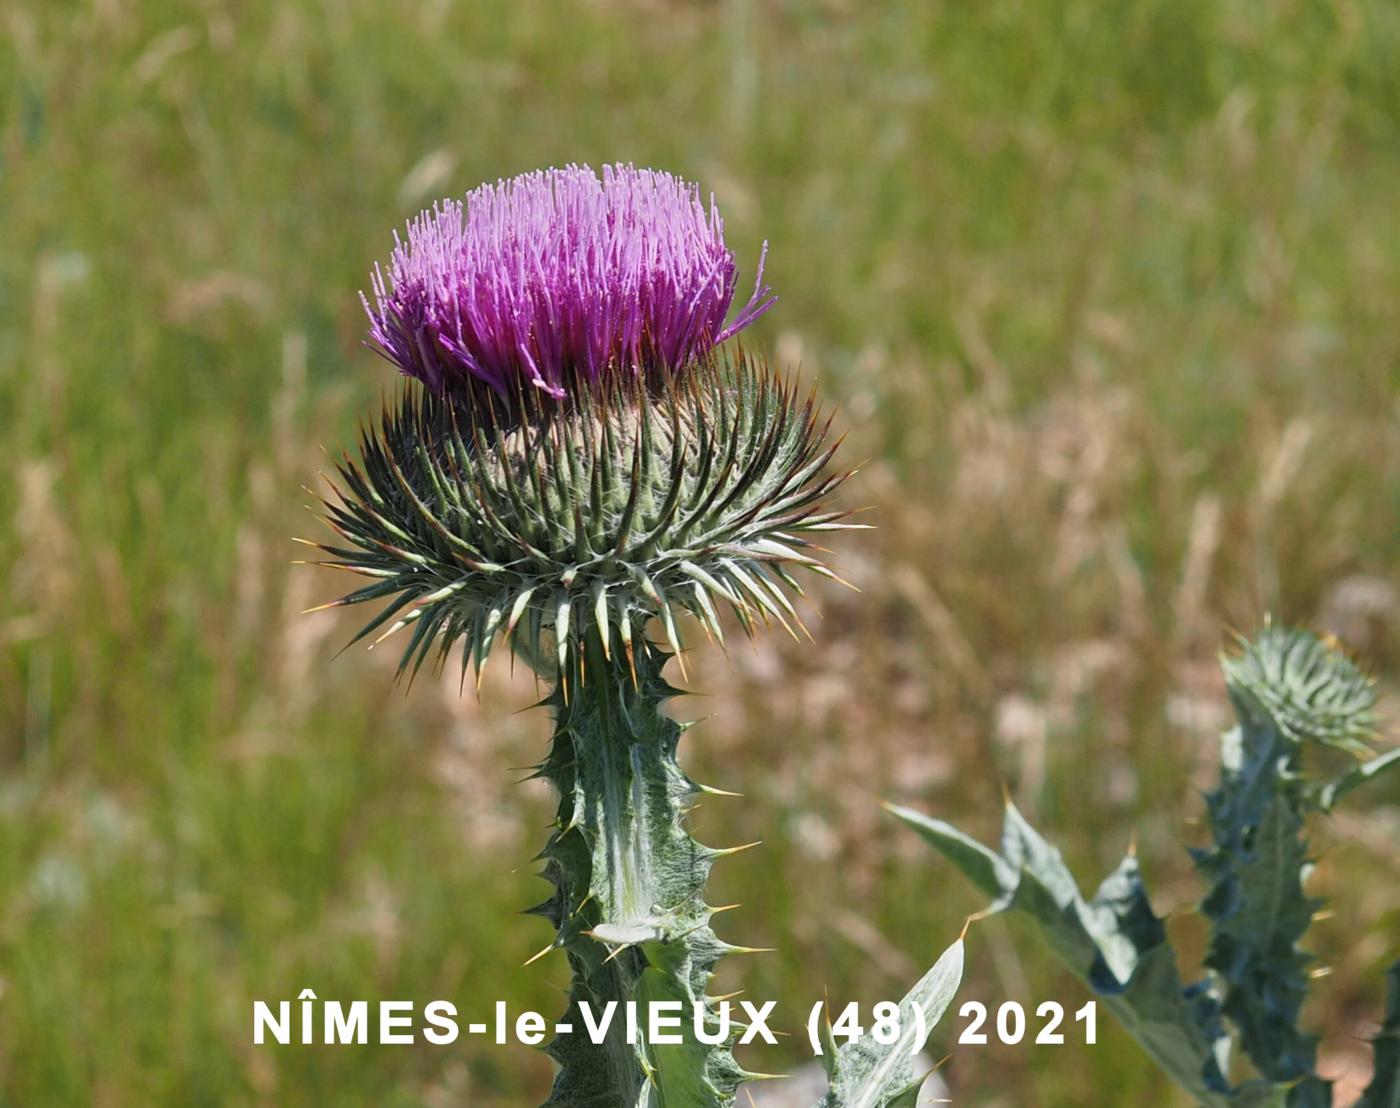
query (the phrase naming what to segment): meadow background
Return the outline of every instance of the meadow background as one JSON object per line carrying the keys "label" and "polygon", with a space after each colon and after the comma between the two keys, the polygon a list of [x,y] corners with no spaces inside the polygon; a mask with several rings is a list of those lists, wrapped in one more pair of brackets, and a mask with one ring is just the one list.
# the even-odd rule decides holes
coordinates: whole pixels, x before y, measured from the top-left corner
{"label": "meadow background", "polygon": [[[563,961],[520,965],[549,939],[546,923],[514,914],[542,893],[528,860],[547,834],[549,796],[513,782],[547,735],[528,680],[496,670],[478,698],[425,674],[407,695],[391,683],[394,655],[353,649],[332,662],[355,617],[298,614],[337,593],[332,573],[294,565],[293,536],[319,534],[304,488],[395,379],[367,349],[357,293],[401,222],[438,197],[545,164],[631,160],[680,172],[717,193],[745,276],[765,238],[779,303],[752,338],[821,387],[864,465],[845,497],[880,529],[843,540],[836,560],[863,592],[816,589],[815,647],[768,637],[728,658],[696,641],[692,731],[684,761],[698,779],[747,794],[698,811],[700,837],[721,845],[765,839],[715,871],[725,937],[779,950],[728,966],[725,979],[793,1015],[823,994],[871,1001],[897,996],[981,904],[968,885],[878,808],[889,797],[993,835],[1004,784],[1092,886],[1136,834],[1159,909],[1192,953],[1202,937],[1181,913],[1200,893],[1185,856],[1227,713],[1215,653],[1268,612],[1341,634],[1389,694],[1400,671],[1400,8],[1388,0],[1195,0],[861,3],[856,0],[367,3],[350,0],[9,0],[0,7],[0,1055],[0,1106],[511,1106],[539,1102],[548,1062],[527,1047],[251,1047],[253,998],[505,1000],[554,1012]],[[1364,1080],[1385,966],[1400,939],[1400,792],[1378,785],[1315,835],[1316,891],[1336,901],[1311,941],[1331,973],[1309,1010],[1330,1074]],[[1106,1021],[1097,1048],[958,1048],[944,1070],[957,1104],[1015,1107],[1167,1104],[1161,1081],[1132,1043]],[[975,928],[964,999],[1083,1002],[1021,927],[994,919]],[[797,1038],[746,1060],[778,1071],[805,1053]]]}

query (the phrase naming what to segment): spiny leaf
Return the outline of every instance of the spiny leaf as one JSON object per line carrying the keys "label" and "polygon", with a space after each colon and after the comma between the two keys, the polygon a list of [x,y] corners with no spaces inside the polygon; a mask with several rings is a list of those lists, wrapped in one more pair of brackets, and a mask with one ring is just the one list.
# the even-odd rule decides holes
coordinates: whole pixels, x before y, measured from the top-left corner
{"label": "spiny leaf", "polygon": [[1222,1071],[1217,1039],[1181,982],[1176,960],[1161,922],[1151,910],[1134,856],[1128,855],[1091,900],[1085,901],[1058,851],[1043,839],[1015,808],[1008,804],[1000,852],[990,850],[946,823],[904,808],[890,807],[890,811],[953,862],[976,887],[993,900],[988,911],[1009,910],[1032,919],[1039,934],[1068,968],[1088,984],[1163,1070],[1209,1108],[1228,1108],[1244,1102],[1230,1090]]}
{"label": "spiny leaf", "polygon": [[899,1007],[899,1032],[893,1043],[881,1044],[869,1033],[840,1047],[827,1062],[830,1079],[830,1090],[815,1108],[913,1108],[924,1075],[915,1072],[914,1058],[952,1001],[961,982],[964,964],[964,944],[961,938],[952,944],[902,1001]]}

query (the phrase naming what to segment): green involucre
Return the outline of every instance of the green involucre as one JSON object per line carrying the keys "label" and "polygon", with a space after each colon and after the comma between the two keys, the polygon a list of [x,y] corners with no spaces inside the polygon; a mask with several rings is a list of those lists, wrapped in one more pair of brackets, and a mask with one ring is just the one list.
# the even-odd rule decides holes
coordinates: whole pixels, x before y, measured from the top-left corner
{"label": "green involucre", "polygon": [[[815,554],[814,534],[852,527],[824,501],[845,476],[825,472],[835,448],[811,398],[800,400],[791,384],[749,357],[721,355],[659,382],[617,377],[579,389],[563,403],[530,394],[521,400],[530,418],[518,419],[478,406],[460,406],[411,387],[362,438],[359,461],[344,457],[325,515],[344,543],[314,544],[331,556],[325,563],[374,579],[334,603],[389,602],[355,637],[411,628],[400,671],[418,668],[437,643],[442,658],[457,640],[464,642],[463,665],[483,666],[499,634],[533,660],[560,668],[591,630],[609,651],[618,642],[629,651],[647,620],[658,615],[671,649],[678,650],[677,616],[688,611],[722,642],[718,606],[730,606],[747,632],[759,622],[799,623],[788,592],[802,592],[791,571],[798,567],[830,576]],[[552,659],[538,658],[546,634],[553,640]]]}
{"label": "green involucre", "polygon": [[1272,725],[1286,738],[1297,743],[1309,741],[1341,748],[1363,756],[1370,752],[1366,742],[1374,736],[1376,694],[1372,683],[1342,652],[1308,631],[1267,623],[1253,639],[1239,639],[1240,652],[1223,656],[1221,661],[1230,695],[1243,722]]}

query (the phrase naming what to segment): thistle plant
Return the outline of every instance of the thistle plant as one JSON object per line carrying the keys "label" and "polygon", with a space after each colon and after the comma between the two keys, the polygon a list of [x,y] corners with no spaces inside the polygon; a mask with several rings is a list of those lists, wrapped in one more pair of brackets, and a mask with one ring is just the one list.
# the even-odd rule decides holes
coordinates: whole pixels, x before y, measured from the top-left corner
{"label": "thistle plant", "polygon": [[581,1028],[580,1005],[669,1000],[702,1007],[707,1043],[688,1031],[681,1046],[625,1042],[620,1019],[601,1048],[582,1036],[560,1036],[547,1048],[559,1067],[549,1103],[563,1108],[727,1105],[744,1077],[706,991],[718,959],[738,949],[715,936],[703,890],[711,865],[728,851],[698,844],[686,830],[686,812],[704,791],[676,762],[682,727],[662,711],[675,689],[663,672],[679,656],[685,615],[722,644],[724,610],[749,634],[769,623],[801,627],[794,602],[802,572],[833,576],[818,557],[821,533],[853,526],[827,502],[844,475],[827,471],[836,447],[814,403],[760,358],[719,346],[772,306],[760,263],[752,297],[732,316],[737,271],[715,206],[674,176],[625,167],[555,169],[482,188],[413,221],[365,303],[373,342],[412,381],[341,461],[324,513],[339,539],[319,545],[328,564],[369,579],[333,604],[383,603],[355,638],[405,636],[399,671],[405,676],[461,647],[461,677],[481,672],[502,642],[547,682],[554,729],[550,751],[535,770],[558,795],[557,818],[540,857],[553,895],[532,910],[549,921],[572,970],[568,1020]]}
{"label": "thistle plant", "polygon": [[[1207,889],[1199,909],[1210,930],[1204,978],[1186,986],[1164,926],[1150,905],[1136,857],[1131,852],[1090,898],[1085,899],[1058,851],[1008,802],[999,850],[991,850],[944,822],[899,807],[892,811],[952,861],[992,901],[991,911],[1009,910],[1030,920],[1058,958],[1091,988],[1167,1075],[1209,1108],[1245,1105],[1331,1108],[1332,1084],[1317,1073],[1317,1038],[1299,1024],[1314,957],[1301,943],[1321,903],[1306,891],[1312,864],[1306,837],[1307,822],[1330,811],[1345,794],[1400,764],[1400,748],[1378,755],[1373,750],[1375,694],[1371,684],[1339,650],[1309,632],[1270,625],[1221,661],[1237,722],[1221,739],[1219,783],[1206,797],[1210,843],[1190,852]],[[1376,1040],[1374,1077],[1356,1108],[1398,1108],[1400,1099],[1400,965],[1398,961],[1388,974],[1389,999],[1385,1021]],[[1329,777],[1326,766],[1340,756],[1352,763]]]}

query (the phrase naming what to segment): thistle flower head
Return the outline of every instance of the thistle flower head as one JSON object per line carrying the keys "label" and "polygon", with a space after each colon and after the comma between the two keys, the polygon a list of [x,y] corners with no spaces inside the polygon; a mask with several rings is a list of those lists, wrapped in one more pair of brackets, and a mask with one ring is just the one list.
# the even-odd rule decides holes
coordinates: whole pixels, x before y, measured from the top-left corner
{"label": "thistle flower head", "polygon": [[595,382],[613,371],[637,376],[677,370],[758,318],[774,302],[762,280],[763,256],[759,260],[753,296],[726,326],[738,275],[715,203],[703,204],[698,187],[669,174],[625,165],[605,166],[601,178],[588,166],[571,166],[531,173],[475,189],[463,202],[444,201],[409,224],[406,242],[397,237],[387,272],[377,266],[372,281],[374,305],[361,296],[370,319],[370,337],[406,375],[419,379],[434,394],[469,392],[482,384],[509,398],[528,385],[562,398],[574,381]]}

